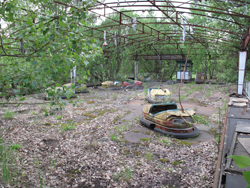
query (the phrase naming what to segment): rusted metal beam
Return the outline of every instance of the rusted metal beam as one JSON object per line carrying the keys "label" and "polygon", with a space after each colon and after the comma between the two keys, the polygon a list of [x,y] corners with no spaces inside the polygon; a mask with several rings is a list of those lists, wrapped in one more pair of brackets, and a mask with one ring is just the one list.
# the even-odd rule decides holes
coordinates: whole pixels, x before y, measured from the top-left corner
{"label": "rusted metal beam", "polygon": [[[118,13],[120,12],[115,9],[109,6],[106,5],[108,4],[105,4],[107,8],[109,8]],[[146,27],[150,28],[151,30],[158,31],[158,30],[154,29],[151,27],[147,25]],[[127,15],[122,13],[124,16],[129,18],[132,19],[131,17]],[[105,3],[103,3],[99,1],[97,1],[98,3],[103,5]],[[137,21],[137,24],[142,22]],[[107,17],[105,17],[109,19],[111,18]],[[174,42],[179,43],[177,41]],[[181,51],[183,50],[181,49],[180,49]],[[161,32],[161,33],[162,33],[163,32]],[[159,31],[159,32],[160,32],[160,31]]]}
{"label": "rusted metal beam", "polygon": [[[242,14],[236,12],[228,13],[223,11],[225,11],[224,9],[220,9],[215,7],[203,6],[206,7],[207,7],[211,9],[215,9],[219,11],[217,11],[202,9],[186,7],[179,7],[177,8],[188,10],[192,10],[201,12],[214,13],[218,14],[229,15],[239,17],[250,18],[250,16]],[[117,6],[117,1],[115,5],[114,3],[114,6],[109,6],[109,8],[122,8],[131,7],[129,6],[122,6],[124,5]],[[169,5],[157,5],[157,7],[168,8],[166,7],[173,8],[173,6]],[[152,6],[148,5],[133,5],[133,7],[149,7],[149,8]],[[98,8],[97,6],[96,8],[92,8],[88,10],[95,10],[102,9],[102,7]],[[149,0],[147,1],[142,1],[145,2],[150,2]],[[151,3],[154,5],[152,1]],[[189,3],[187,4],[191,4],[193,3]],[[200,6],[202,6],[201,4]]]}
{"label": "rusted metal beam", "polygon": [[[158,60],[159,58],[159,56],[160,56],[160,59],[163,60],[181,60],[185,59],[185,56],[182,54],[165,54],[167,55],[137,55],[138,56],[136,57],[141,57],[146,60]],[[135,58],[136,56],[136,55],[132,56]]]}
{"label": "rusted metal beam", "polygon": [[250,28],[249,26],[247,32],[243,34],[241,38],[240,48],[243,52],[245,50],[249,42],[250,38]]}
{"label": "rusted metal beam", "polygon": [[[187,14],[196,15],[209,18],[220,20],[226,22],[231,23],[242,26],[246,26],[243,24],[234,22],[234,21],[224,19],[212,16],[202,14],[196,13],[191,12],[179,11],[179,13]],[[121,11],[122,13],[131,12],[141,11],[145,11],[145,9],[138,9],[134,10],[125,10]],[[157,16],[159,17],[137,17],[138,21],[140,19],[157,18],[164,18],[166,17],[161,17]],[[156,9],[154,10],[150,10],[151,12],[153,11],[157,11],[157,12],[161,10],[156,10]],[[114,14],[113,11],[112,13],[107,14],[105,15],[110,15]],[[169,9],[169,14],[170,12],[172,13],[176,11],[170,11]],[[98,15],[97,17],[99,17]]]}

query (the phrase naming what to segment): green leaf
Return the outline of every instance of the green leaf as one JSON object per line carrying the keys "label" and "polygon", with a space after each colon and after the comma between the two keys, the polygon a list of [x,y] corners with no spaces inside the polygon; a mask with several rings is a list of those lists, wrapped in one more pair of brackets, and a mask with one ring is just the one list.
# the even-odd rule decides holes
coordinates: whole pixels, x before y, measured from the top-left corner
{"label": "green leaf", "polygon": [[56,83],[56,87],[60,87],[60,84],[58,83]]}
{"label": "green leaf", "polygon": [[243,175],[248,184],[250,184],[250,171],[245,171],[244,170]]}
{"label": "green leaf", "polygon": [[9,21],[14,22],[13,13],[9,13],[8,15]]}
{"label": "green leaf", "polygon": [[228,158],[233,158],[236,164],[239,168],[245,168],[249,166],[250,166],[250,158],[246,156],[242,155],[243,156],[239,156],[231,155],[233,156],[228,156]]}
{"label": "green leaf", "polygon": [[67,24],[60,20],[59,23],[62,27],[66,27],[67,25]]}
{"label": "green leaf", "polygon": [[35,66],[37,63],[37,62],[33,60],[33,61],[30,62]]}
{"label": "green leaf", "polygon": [[38,84],[37,83],[36,81],[32,81],[31,86],[34,88],[36,88]]}
{"label": "green leaf", "polygon": [[25,99],[25,97],[23,97],[19,100],[22,101],[26,100]]}
{"label": "green leaf", "polygon": [[8,94],[3,92],[0,94],[0,96],[6,96]]}
{"label": "green leaf", "polygon": [[72,92],[68,91],[67,91],[65,95],[66,95],[67,99],[68,99],[73,95]]}
{"label": "green leaf", "polygon": [[246,188],[250,188],[250,184],[249,183],[246,187]]}
{"label": "green leaf", "polygon": [[33,25],[33,21],[32,20],[28,20],[27,23],[29,25]]}

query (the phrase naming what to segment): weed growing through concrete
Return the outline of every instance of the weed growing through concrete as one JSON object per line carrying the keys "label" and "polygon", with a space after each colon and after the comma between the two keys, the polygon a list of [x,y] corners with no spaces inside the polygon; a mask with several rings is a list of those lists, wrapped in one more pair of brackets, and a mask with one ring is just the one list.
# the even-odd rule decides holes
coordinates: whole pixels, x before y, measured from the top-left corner
{"label": "weed growing through concrete", "polygon": [[150,140],[150,138],[141,138],[140,140],[142,141],[149,142]]}
{"label": "weed growing through concrete", "polygon": [[6,113],[3,114],[3,119],[13,119],[14,117],[14,112],[8,110],[4,112]]}

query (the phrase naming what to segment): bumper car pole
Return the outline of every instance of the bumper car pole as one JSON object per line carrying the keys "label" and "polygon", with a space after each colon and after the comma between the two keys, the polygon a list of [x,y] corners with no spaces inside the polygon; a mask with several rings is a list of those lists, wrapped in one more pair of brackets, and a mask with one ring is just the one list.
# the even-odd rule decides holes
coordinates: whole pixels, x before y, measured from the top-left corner
{"label": "bumper car pole", "polygon": [[189,48],[188,53],[186,59],[186,60],[183,72],[181,81],[179,87],[179,102],[181,107],[181,111],[184,112],[184,109],[181,103],[180,96],[180,91],[183,79],[185,71],[188,58],[190,50],[192,44],[191,42]]}

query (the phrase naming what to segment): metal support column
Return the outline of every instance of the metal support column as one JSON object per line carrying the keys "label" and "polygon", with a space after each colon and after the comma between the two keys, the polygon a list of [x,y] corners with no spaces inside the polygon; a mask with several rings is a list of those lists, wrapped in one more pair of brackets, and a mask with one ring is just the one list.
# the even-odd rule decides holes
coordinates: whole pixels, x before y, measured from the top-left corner
{"label": "metal support column", "polygon": [[70,71],[71,79],[71,83],[74,84],[75,84],[76,80],[76,66]]}
{"label": "metal support column", "polygon": [[247,51],[239,51],[239,66],[238,81],[238,94],[241,95],[242,95],[243,91],[243,87],[245,74],[245,68],[247,55]]}

